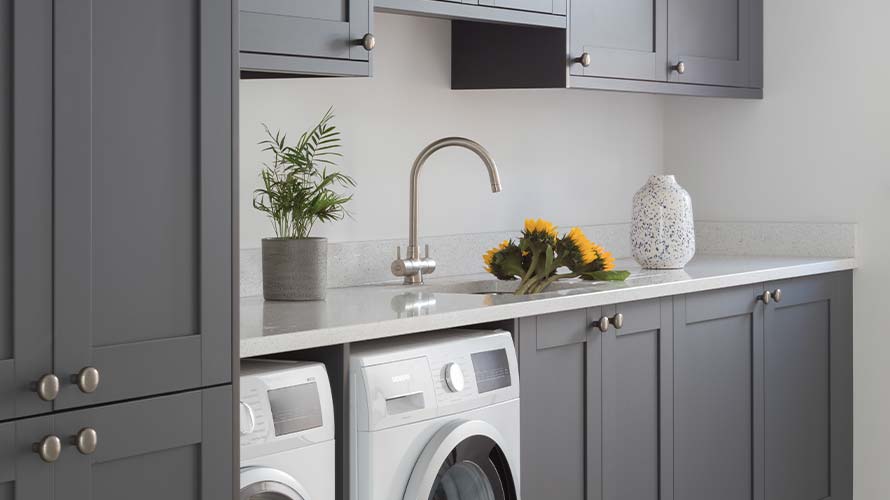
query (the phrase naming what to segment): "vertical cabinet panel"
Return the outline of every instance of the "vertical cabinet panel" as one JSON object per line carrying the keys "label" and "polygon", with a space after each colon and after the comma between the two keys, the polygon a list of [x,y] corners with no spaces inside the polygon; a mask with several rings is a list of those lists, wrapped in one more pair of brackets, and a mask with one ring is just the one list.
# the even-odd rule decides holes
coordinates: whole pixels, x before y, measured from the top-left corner
{"label": "vertical cabinet panel", "polygon": [[[571,54],[575,61],[570,65],[571,75],[660,81],[666,80],[667,56],[667,0],[580,0],[572,3],[570,21]],[[590,55],[590,66],[584,67],[578,59],[585,53]]]}
{"label": "vertical cabinet panel", "polygon": [[751,74],[752,58],[755,53],[752,49],[752,33],[760,33],[752,28],[752,9],[754,0],[670,0],[669,5],[668,43],[670,64],[685,63],[685,73],[671,72],[671,81],[702,84],[745,87],[751,85]]}
{"label": "vertical cabinet panel", "polygon": [[63,408],[172,391],[229,381],[231,325],[230,285],[231,261],[231,155],[231,3],[211,0],[76,0],[55,5],[55,177],[56,189],[55,212],[55,369],[65,379],[91,365],[101,373],[97,392],[85,395],[72,384],[65,384],[55,407]]}
{"label": "vertical cabinet panel", "polygon": [[[232,443],[231,385],[216,388],[62,414],[56,417],[56,430],[60,435],[74,436],[83,428],[95,429],[99,443],[94,454],[84,455],[71,446],[65,448],[56,466],[55,491],[65,491],[78,500],[115,500],[124,497],[135,500],[153,500],[161,498],[173,500],[214,500],[234,497],[229,479],[233,470],[234,450],[220,448],[219,443]],[[230,411],[219,412],[222,407]]]}
{"label": "vertical cabinet panel", "polygon": [[0,424],[0,500],[50,500],[54,499],[52,480],[54,466],[43,462],[32,450],[32,444],[53,432],[51,417],[35,417],[27,419]]}
{"label": "vertical cabinet panel", "polygon": [[[849,451],[841,438],[850,426],[849,414],[832,419],[832,408],[842,409],[849,406],[849,387],[840,386],[836,394],[832,394],[832,378],[847,381],[851,370],[849,335],[839,318],[849,315],[842,304],[840,288],[835,284],[840,275],[828,275],[769,283],[768,290],[782,290],[782,301],[770,303],[765,312],[765,499],[772,500],[849,499],[850,469],[843,459]],[[833,430],[837,439],[833,440]]]}
{"label": "vertical cabinet panel", "polygon": [[[670,440],[662,441],[662,437],[671,434],[661,429],[669,430],[672,399],[669,392],[662,391],[662,387],[671,388],[670,358],[672,353],[671,299],[624,304],[603,309],[607,317],[620,312],[626,324],[620,329],[612,328],[601,334],[602,406],[602,499],[607,500],[662,500],[672,498],[670,489],[660,487],[662,480],[662,458],[670,458]],[[669,477],[669,463],[665,463],[666,471]]]}
{"label": "vertical cabinet panel", "polygon": [[674,306],[674,498],[686,500],[707,500],[718,498],[729,500],[763,500],[763,453],[762,440],[763,418],[763,310],[755,300],[758,287],[740,287],[675,297]]}
{"label": "vertical cabinet panel", "polygon": [[586,372],[588,323],[586,311],[581,310],[524,319],[520,320],[519,358],[521,399],[521,457],[522,497],[531,499],[558,498],[562,500],[584,500],[586,477],[585,459],[587,452],[584,439],[586,426]]}
{"label": "vertical cabinet panel", "polygon": [[5,69],[0,76],[0,377],[0,420],[52,410],[51,403],[41,401],[31,389],[30,384],[52,370],[52,317],[50,313],[52,295],[52,148],[48,140],[52,135],[52,0],[0,0],[0,66]]}

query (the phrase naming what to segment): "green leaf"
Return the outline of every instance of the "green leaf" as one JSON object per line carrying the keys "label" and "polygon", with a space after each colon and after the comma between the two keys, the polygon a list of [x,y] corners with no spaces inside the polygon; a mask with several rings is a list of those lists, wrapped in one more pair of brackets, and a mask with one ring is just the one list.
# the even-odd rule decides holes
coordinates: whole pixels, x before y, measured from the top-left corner
{"label": "green leaf", "polygon": [[630,271],[620,270],[613,270],[611,271],[595,271],[582,274],[582,279],[593,281],[625,281],[630,275]]}

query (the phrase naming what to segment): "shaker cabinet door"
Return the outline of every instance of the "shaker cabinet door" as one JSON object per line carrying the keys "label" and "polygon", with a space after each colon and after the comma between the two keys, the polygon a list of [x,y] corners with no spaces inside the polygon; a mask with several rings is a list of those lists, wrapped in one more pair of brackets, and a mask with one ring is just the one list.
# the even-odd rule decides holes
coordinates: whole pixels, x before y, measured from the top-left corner
{"label": "shaker cabinet door", "polygon": [[[667,76],[667,0],[574,0],[571,5],[570,30],[571,61],[570,70],[571,75],[656,81],[665,81]],[[581,62],[582,57],[590,59],[586,68]]]}
{"label": "shaker cabinet door", "polygon": [[0,500],[52,500],[54,497],[52,481],[55,465],[43,462],[32,448],[34,444],[49,436],[53,436],[52,417],[32,417],[32,418],[0,424]]}
{"label": "shaker cabinet door", "polygon": [[759,30],[760,21],[755,14],[760,11],[755,2],[760,0],[669,0],[668,5],[668,36],[669,66],[683,62],[684,72],[671,71],[670,81],[685,83],[741,87],[759,87],[754,81],[756,66],[760,64],[758,47],[754,42],[762,36]]}
{"label": "shaker cabinet door", "polygon": [[60,436],[75,437],[83,433],[94,433],[95,441],[85,440],[89,448],[82,452],[74,445],[65,446],[55,468],[54,486],[56,491],[66,492],[65,499],[80,500],[216,500],[233,498],[234,448],[231,405],[232,401],[231,385],[215,388],[65,413],[55,416],[55,429]]}
{"label": "shaker cabinet door", "polygon": [[678,500],[763,500],[763,350],[763,306],[755,299],[762,287],[745,286],[674,297],[673,422],[674,457],[673,470],[673,497]]}
{"label": "shaker cabinet door", "polygon": [[55,2],[55,96],[54,353],[55,371],[64,381],[55,408],[69,408],[231,382],[232,308],[232,186],[232,3],[222,0],[68,0]]}
{"label": "shaker cabinet door", "polygon": [[4,69],[0,75],[0,420],[51,411],[52,403],[40,399],[31,386],[43,376],[52,374],[52,144],[46,139],[52,136],[52,0],[0,0],[0,68]]}
{"label": "shaker cabinet door", "polygon": [[852,496],[852,374],[851,290],[850,277],[847,273],[807,277],[768,283],[767,288],[776,298],[765,308],[765,458],[765,500],[798,500],[815,499],[850,500]]}
{"label": "shaker cabinet door", "polygon": [[600,370],[600,387],[587,388],[601,394],[601,405],[589,404],[588,421],[599,420],[600,426],[588,426],[588,441],[592,442],[589,463],[601,462],[601,471],[592,471],[590,476],[601,477],[601,482],[590,481],[588,498],[606,500],[673,500],[672,447],[672,361],[673,351],[671,298],[665,298],[623,304],[603,308],[603,315],[613,318],[619,313],[623,321],[621,328],[611,327],[605,332],[595,331],[600,349],[594,349],[600,355],[588,361],[588,370]]}

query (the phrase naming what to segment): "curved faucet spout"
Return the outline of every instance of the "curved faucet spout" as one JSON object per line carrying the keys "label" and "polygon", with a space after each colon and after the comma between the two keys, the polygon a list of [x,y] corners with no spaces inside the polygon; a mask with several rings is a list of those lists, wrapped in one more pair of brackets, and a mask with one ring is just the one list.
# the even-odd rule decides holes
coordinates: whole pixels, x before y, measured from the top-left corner
{"label": "curved faucet spout", "polygon": [[475,153],[483,162],[488,172],[492,193],[498,193],[502,189],[498,170],[495,161],[487,150],[480,144],[470,139],[459,137],[446,137],[433,142],[424,148],[416,158],[412,167],[410,177],[410,193],[409,200],[410,206],[408,255],[409,259],[419,259],[419,251],[417,230],[418,222],[418,201],[417,196],[419,175],[421,169],[429,157],[437,151],[449,147],[462,147]]}
{"label": "curved faucet spout", "polygon": [[502,191],[500,177],[495,161],[484,147],[472,140],[460,137],[446,137],[433,142],[424,148],[416,158],[412,167],[410,176],[409,217],[409,239],[406,260],[399,258],[393,264],[393,272],[399,276],[405,276],[405,284],[421,284],[423,280],[422,275],[432,272],[435,268],[435,262],[429,258],[428,251],[426,257],[421,261],[418,240],[418,183],[420,171],[429,157],[437,151],[449,147],[462,147],[475,153],[483,162],[489,175],[491,191],[495,193]]}

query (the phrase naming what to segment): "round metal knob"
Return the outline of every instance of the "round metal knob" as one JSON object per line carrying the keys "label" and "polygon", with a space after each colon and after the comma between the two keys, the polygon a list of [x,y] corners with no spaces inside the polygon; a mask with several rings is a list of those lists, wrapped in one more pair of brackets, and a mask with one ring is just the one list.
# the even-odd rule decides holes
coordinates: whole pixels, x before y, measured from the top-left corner
{"label": "round metal knob", "polygon": [[447,364],[445,367],[445,379],[447,387],[453,392],[459,392],[463,390],[465,386],[465,380],[460,366],[453,362]]}
{"label": "round metal knob", "polygon": [[37,393],[40,399],[44,401],[53,401],[58,395],[60,387],[60,382],[58,377],[53,374],[45,374],[37,381],[32,384],[32,390]]}
{"label": "round metal knob", "polygon": [[671,69],[681,75],[685,73],[686,69],[685,62],[681,60],[677,64],[672,66]]}
{"label": "round metal knob", "polygon": [[608,331],[610,323],[610,319],[606,316],[602,316],[595,324],[595,325],[600,331],[604,333]]}
{"label": "round metal knob", "polygon": [[52,463],[59,459],[61,451],[61,441],[56,435],[47,435],[40,441],[32,445],[32,451],[38,454],[41,460],[46,463]]}
{"label": "round metal knob", "polygon": [[98,369],[94,367],[85,367],[76,375],[72,376],[72,382],[75,383],[82,392],[88,394],[95,392],[100,382],[100,377]]}
{"label": "round metal knob", "polygon": [[376,45],[376,40],[374,35],[370,33],[366,33],[360,41],[360,45],[366,50],[369,51],[373,50]]}
{"label": "round metal knob", "polygon": [[96,430],[91,428],[82,428],[76,435],[71,437],[70,441],[82,455],[89,455],[95,452],[98,444],[98,438]]}
{"label": "round metal knob", "polygon": [[763,293],[757,296],[757,300],[763,302],[764,304],[768,304],[771,302],[772,298],[772,293],[769,291],[764,291]]}
{"label": "round metal knob", "polygon": [[783,294],[782,290],[781,289],[777,289],[772,292],[772,296],[773,300],[777,303],[781,302]]}
{"label": "round metal knob", "polygon": [[612,325],[617,329],[621,329],[623,326],[624,319],[623,314],[619,313],[618,313],[612,317],[611,320]]}
{"label": "round metal knob", "polygon": [[580,57],[576,58],[576,62],[580,63],[583,67],[588,67],[591,65],[592,59],[590,53],[586,52],[583,52]]}
{"label": "round metal knob", "polygon": [[253,409],[248,405],[242,401],[240,403],[239,419],[240,435],[247,435],[253,432],[256,427],[256,418]]}

